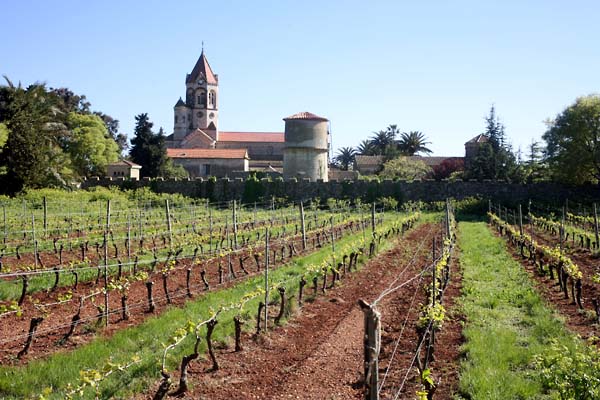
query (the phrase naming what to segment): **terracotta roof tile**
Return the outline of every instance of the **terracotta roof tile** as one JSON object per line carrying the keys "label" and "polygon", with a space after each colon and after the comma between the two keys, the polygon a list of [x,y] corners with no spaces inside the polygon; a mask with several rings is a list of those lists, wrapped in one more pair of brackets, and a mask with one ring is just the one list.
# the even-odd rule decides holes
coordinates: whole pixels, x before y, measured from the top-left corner
{"label": "terracotta roof tile", "polygon": [[437,166],[441,164],[446,160],[451,159],[462,159],[462,157],[455,157],[433,156],[408,156],[407,158],[412,161],[422,161],[427,165],[431,167]]}
{"label": "terracotta roof tile", "polygon": [[182,141],[181,143],[181,147],[187,147],[187,144],[197,138],[198,138],[212,145],[215,142],[213,138],[206,132],[200,129],[197,129],[187,135]]}
{"label": "terracotta roof tile", "polygon": [[357,165],[361,166],[374,165],[379,165],[383,164],[384,158],[383,156],[376,156],[360,155],[356,155],[355,157],[355,161]]}
{"label": "terracotta roof tile", "polygon": [[284,132],[219,132],[218,141],[221,142],[260,142],[283,143],[284,141]]}
{"label": "terracotta roof tile", "polygon": [[465,144],[480,143],[485,143],[489,141],[489,137],[483,134],[480,134],[478,135],[465,143]]}
{"label": "terracotta roof tile", "polygon": [[301,112],[287,117],[283,119],[284,121],[293,120],[311,120],[328,121],[328,119],[314,114],[309,112]]}
{"label": "terracotta roof tile", "polygon": [[184,158],[192,159],[196,158],[203,159],[201,158],[210,159],[243,159],[248,158],[246,149],[195,149],[173,148],[167,148],[167,156],[171,158]]}
{"label": "terracotta roof tile", "polygon": [[141,165],[135,163],[131,161],[125,160],[121,160],[113,163],[108,164],[110,165],[113,166],[122,165],[126,165],[135,168],[141,168]]}
{"label": "terracotta roof tile", "polygon": [[186,83],[193,82],[199,78],[203,78],[208,84],[212,84],[214,85],[218,84],[218,78],[213,72],[205,56],[203,50],[200,56],[192,71],[186,78]]}

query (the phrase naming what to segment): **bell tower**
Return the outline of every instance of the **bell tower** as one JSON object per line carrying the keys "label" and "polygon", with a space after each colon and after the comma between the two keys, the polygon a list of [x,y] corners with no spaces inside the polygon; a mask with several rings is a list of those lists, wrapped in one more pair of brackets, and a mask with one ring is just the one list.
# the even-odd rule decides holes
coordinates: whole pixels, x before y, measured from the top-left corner
{"label": "bell tower", "polygon": [[186,75],[186,95],[185,106],[189,109],[188,120],[188,133],[196,129],[201,129],[215,140],[218,140],[218,75],[214,74],[202,49],[201,54],[191,73]]}

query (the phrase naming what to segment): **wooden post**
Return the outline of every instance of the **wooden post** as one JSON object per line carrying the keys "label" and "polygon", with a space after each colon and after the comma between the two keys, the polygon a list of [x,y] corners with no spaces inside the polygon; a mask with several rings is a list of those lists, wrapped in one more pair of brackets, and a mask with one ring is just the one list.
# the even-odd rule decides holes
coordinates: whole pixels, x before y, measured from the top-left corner
{"label": "wooden post", "polygon": [[378,358],[380,350],[380,314],[373,305],[370,305],[363,300],[359,300],[359,305],[364,313],[364,337],[363,341],[364,349],[364,368],[365,396],[365,400],[379,400],[378,385]]}
{"label": "wooden post", "polygon": [[207,205],[209,213],[209,253],[212,253],[213,231],[213,226],[212,209],[208,206],[208,202],[207,200]]}
{"label": "wooden post", "polygon": [[166,198],[165,203],[166,219],[169,236],[169,246],[171,249],[172,245],[172,227],[170,213],[169,200],[167,199]]}
{"label": "wooden post", "polygon": [[375,219],[375,202],[372,203],[371,214],[371,222],[372,232],[372,236],[375,237],[376,222]]}
{"label": "wooden post", "polygon": [[561,253],[563,250],[564,231],[565,213],[565,207],[562,208],[562,213],[561,224],[559,230],[560,241],[559,242],[559,246]]}
{"label": "wooden post", "polygon": [[104,287],[105,291],[104,302],[105,307],[104,311],[105,317],[105,326],[109,326],[109,308],[108,279],[108,272],[107,268],[108,262],[108,233],[110,229],[110,222],[111,204],[110,199],[107,200],[107,204],[106,225],[104,233]]}
{"label": "wooden post", "polygon": [[335,268],[336,268],[335,252],[335,244],[334,225],[334,220],[332,215],[330,218],[331,234],[332,254],[332,258],[333,262],[332,267]]}
{"label": "wooden post", "polygon": [[232,214],[233,222],[234,244],[235,249],[239,248],[238,247],[238,243],[237,232],[238,234],[237,225],[237,213],[236,209],[237,207],[237,203],[235,199],[233,201],[233,216]]}
{"label": "wooden post", "polygon": [[598,220],[597,214],[596,203],[593,204],[594,218],[594,230],[595,234],[596,248],[599,249],[600,249],[600,242]]}
{"label": "wooden post", "polygon": [[432,305],[435,306],[436,300],[436,261],[436,239],[437,238],[433,237],[432,246],[433,269],[432,272]]}
{"label": "wooden post", "polygon": [[35,269],[39,268],[38,267],[38,260],[36,239],[35,224],[35,217],[32,211],[32,241],[34,252],[34,261]]}
{"label": "wooden post", "polygon": [[229,227],[228,224],[228,217],[229,216],[225,215],[225,228],[226,240],[227,246],[225,246],[229,248],[231,247],[230,244]]}
{"label": "wooden post", "polygon": [[488,212],[491,213],[492,211],[492,203],[490,198],[488,201]]}
{"label": "wooden post", "polygon": [[127,217],[127,251],[128,263],[131,270],[131,228],[130,215],[128,212]]}
{"label": "wooden post", "polygon": [[45,195],[43,198],[43,221],[44,237],[47,237],[47,226],[48,228],[47,221],[47,199]]}
{"label": "wooden post", "polygon": [[300,209],[301,226],[302,234],[302,249],[305,250],[307,245],[306,238],[305,214],[304,211],[303,203],[301,200],[299,205]]}
{"label": "wooden post", "polygon": [[363,242],[367,243],[366,242],[366,236],[365,227],[366,223],[364,213],[364,209],[361,207],[360,211],[361,215],[361,225],[363,237]]}
{"label": "wooden post", "polygon": [[264,317],[264,331],[267,332],[268,328],[268,308],[269,286],[269,231],[267,227],[265,230],[265,284]]}
{"label": "wooden post", "polygon": [[446,200],[446,208],[445,212],[446,224],[446,238],[447,236],[450,240],[451,239],[451,235],[450,218],[450,203],[448,197]]}
{"label": "wooden post", "polygon": [[520,203],[518,207],[519,219],[519,226],[520,234],[522,237],[523,233],[523,229],[522,214],[522,207]]}
{"label": "wooden post", "polygon": [[4,241],[5,245],[7,241],[7,231],[8,233],[7,224],[6,210],[6,206],[4,203],[3,208],[4,228]]}

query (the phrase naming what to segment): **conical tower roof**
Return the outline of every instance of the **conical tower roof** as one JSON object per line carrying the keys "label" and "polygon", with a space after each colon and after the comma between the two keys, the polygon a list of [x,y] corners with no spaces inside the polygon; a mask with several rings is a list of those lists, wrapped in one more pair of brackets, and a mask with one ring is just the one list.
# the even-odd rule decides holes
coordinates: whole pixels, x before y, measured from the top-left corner
{"label": "conical tower roof", "polygon": [[199,79],[205,80],[208,84],[212,84],[214,85],[218,84],[218,78],[213,72],[204,53],[203,49],[201,54],[193,69],[191,73],[187,75],[186,82],[187,83],[193,82]]}

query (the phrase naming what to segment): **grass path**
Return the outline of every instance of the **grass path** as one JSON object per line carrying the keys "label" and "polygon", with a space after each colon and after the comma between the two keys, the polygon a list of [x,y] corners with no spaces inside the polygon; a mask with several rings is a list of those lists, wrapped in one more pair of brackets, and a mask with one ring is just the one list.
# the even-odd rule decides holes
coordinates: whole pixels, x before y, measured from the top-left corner
{"label": "grass path", "polygon": [[464,331],[466,342],[463,349],[466,355],[461,367],[460,396],[471,399],[539,399],[552,398],[544,393],[541,381],[531,365],[534,355],[547,351],[549,341],[554,338],[562,345],[572,348],[578,340],[567,332],[561,320],[543,302],[522,266],[509,255],[504,241],[492,235],[484,222],[460,222],[459,227],[460,260],[464,272],[462,305],[467,321]]}

